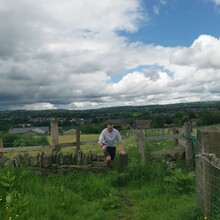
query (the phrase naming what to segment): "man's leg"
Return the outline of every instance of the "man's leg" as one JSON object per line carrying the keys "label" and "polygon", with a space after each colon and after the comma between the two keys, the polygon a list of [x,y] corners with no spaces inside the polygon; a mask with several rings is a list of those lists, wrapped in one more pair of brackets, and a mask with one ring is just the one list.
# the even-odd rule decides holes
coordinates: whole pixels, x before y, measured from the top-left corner
{"label": "man's leg", "polygon": [[115,157],[116,149],[115,147],[107,147],[108,153],[109,151],[110,158],[107,159],[106,157],[107,160],[108,162],[108,167],[112,168],[112,163]]}
{"label": "man's leg", "polygon": [[106,158],[107,162],[107,167],[109,167],[110,168],[112,164],[111,156],[107,156]]}
{"label": "man's leg", "polygon": [[105,151],[104,149],[104,153],[107,163],[107,167],[110,167],[111,163],[111,158],[108,146]]}

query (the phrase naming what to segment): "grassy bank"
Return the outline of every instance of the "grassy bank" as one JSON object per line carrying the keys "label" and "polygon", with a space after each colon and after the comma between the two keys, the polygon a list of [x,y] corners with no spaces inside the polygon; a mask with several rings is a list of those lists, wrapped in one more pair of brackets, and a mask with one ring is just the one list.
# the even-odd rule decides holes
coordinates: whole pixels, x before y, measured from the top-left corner
{"label": "grassy bank", "polygon": [[[137,163],[137,159],[136,148],[129,147],[130,165],[126,173],[120,174],[113,170],[106,174],[77,172],[64,175],[60,174],[49,176],[40,176],[24,168],[9,168],[0,170],[1,183],[0,192],[0,211],[2,220],[17,219],[42,220],[56,220],[89,219],[93,220],[110,219],[129,219],[168,220],[172,219],[179,220],[195,220],[202,219],[202,216],[195,204],[194,191],[189,188],[185,191],[179,191],[175,184],[164,181],[165,177],[171,175],[164,163],[148,160],[144,166]],[[190,182],[191,186],[193,187],[193,182]]]}
{"label": "grassy bank", "polygon": [[[125,147],[126,151],[129,155],[129,167],[122,175],[115,170],[110,171],[106,174],[77,172],[66,174],[59,174],[51,176],[40,176],[25,168],[10,168],[0,169],[0,208],[1,220],[25,219],[34,220],[70,220],[74,219],[79,220],[83,219],[96,220],[103,219],[146,220],[198,220],[203,219],[201,211],[196,206],[194,194],[194,179],[183,169],[177,169],[181,166],[177,164],[176,173],[172,171],[166,162],[156,161],[147,158],[145,166],[140,164],[136,144],[135,136],[129,134],[125,139]],[[145,149],[147,151],[165,149],[169,148],[171,143],[169,142],[150,142],[146,144]],[[86,136],[84,140],[94,140],[98,136]],[[91,146],[91,149],[100,149],[96,146]],[[178,174],[178,181],[174,182],[176,175]],[[64,142],[68,141],[66,136]]]}

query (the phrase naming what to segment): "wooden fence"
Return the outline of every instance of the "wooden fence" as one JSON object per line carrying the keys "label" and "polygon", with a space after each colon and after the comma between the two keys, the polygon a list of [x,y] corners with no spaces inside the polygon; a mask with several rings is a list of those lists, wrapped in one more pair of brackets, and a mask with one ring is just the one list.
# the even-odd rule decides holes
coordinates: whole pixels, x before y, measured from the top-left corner
{"label": "wooden fence", "polygon": [[198,130],[197,135],[198,143],[196,155],[196,196],[198,205],[202,208],[204,212],[204,216],[208,219],[220,219],[220,131],[217,129],[204,128]]}
{"label": "wooden fence", "polygon": [[[183,139],[184,137],[184,150],[186,159],[186,163],[188,166],[192,165],[193,161],[193,155],[191,137],[191,124],[190,122],[186,122],[184,125],[184,126],[181,133],[179,133],[175,127],[171,130],[173,130],[173,134],[166,135],[152,136],[144,136],[142,131],[137,134],[137,139],[138,147],[141,163],[144,164],[145,162],[145,158],[144,145],[146,142],[155,141],[165,140],[169,139],[173,139],[173,145],[174,147],[178,146],[178,139],[182,137]],[[181,153],[182,155],[183,151],[183,147],[182,147],[178,149]],[[175,153],[178,153],[176,148],[174,148]],[[162,153],[164,154],[167,152],[166,151]],[[167,151],[168,154],[171,151]]]}
{"label": "wooden fence", "polygon": [[74,142],[63,143],[59,143],[58,122],[58,121],[54,119],[54,120],[51,121],[51,137],[52,145],[44,146],[34,146],[16,147],[12,147],[4,148],[3,145],[3,141],[0,137],[0,156],[2,156],[5,154],[3,153],[15,152],[13,153],[32,151],[40,151],[38,152],[54,150],[57,152],[59,152],[60,148],[65,147],[71,146],[76,148],[76,151],[80,151],[81,145],[86,145],[97,144],[98,142],[98,140],[88,141],[80,141],[80,131],[78,128],[76,131],[76,141]]}
{"label": "wooden fence", "polygon": [[[89,151],[89,153],[84,153],[80,150],[82,145],[86,145],[97,144],[99,140],[87,141],[80,141],[80,130],[76,131],[76,142],[59,143],[58,130],[58,120],[51,120],[51,137],[52,145],[44,146],[37,146],[15,147],[4,148],[2,139],[0,139],[0,166],[5,166],[11,164],[15,166],[19,166],[22,165],[27,166],[42,173],[56,173],[60,171],[64,172],[73,170],[77,169],[95,171],[105,171],[107,168],[107,164],[105,161],[104,154],[99,155],[93,152]],[[116,158],[116,167],[120,172],[127,168],[128,164],[128,154],[122,155],[118,155]],[[64,155],[60,153],[60,149],[64,147],[75,147],[76,150]],[[24,152],[26,154],[19,154],[10,159],[5,157],[4,158],[4,153],[8,153],[11,152],[17,153]],[[30,151],[36,151],[39,153],[33,156],[26,153]],[[49,154],[45,154],[46,150],[51,152]]]}

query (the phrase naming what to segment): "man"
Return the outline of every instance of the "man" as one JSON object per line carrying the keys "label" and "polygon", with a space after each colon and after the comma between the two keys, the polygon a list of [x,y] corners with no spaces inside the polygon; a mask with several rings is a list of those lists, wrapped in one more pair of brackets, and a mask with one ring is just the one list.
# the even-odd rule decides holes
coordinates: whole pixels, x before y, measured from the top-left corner
{"label": "man", "polygon": [[112,122],[108,122],[107,127],[104,129],[102,131],[99,138],[99,145],[103,151],[106,159],[107,161],[107,166],[110,167],[112,166],[112,161],[114,160],[116,152],[116,142],[119,141],[120,143],[120,154],[123,155],[124,155],[124,145],[120,134],[118,130],[113,127],[113,123]]}

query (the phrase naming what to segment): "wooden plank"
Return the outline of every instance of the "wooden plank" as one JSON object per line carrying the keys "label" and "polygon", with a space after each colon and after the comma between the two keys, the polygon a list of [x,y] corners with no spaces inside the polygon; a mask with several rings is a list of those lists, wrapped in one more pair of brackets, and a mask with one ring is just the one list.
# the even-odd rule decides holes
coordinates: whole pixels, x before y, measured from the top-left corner
{"label": "wooden plank", "polygon": [[[3,149],[3,140],[4,139],[0,138],[0,150]],[[0,152],[0,157],[3,156],[3,152],[0,151],[1,153]]]}
{"label": "wooden plank", "polygon": [[51,128],[51,138],[52,144],[56,146],[57,145],[59,144],[58,137],[58,121],[56,119],[52,119],[54,120],[51,120],[50,124]]}
{"label": "wooden plank", "polygon": [[173,139],[181,137],[180,136],[180,134],[175,134],[171,135],[167,135],[155,136],[146,137],[142,139],[145,141],[147,141],[160,140]]}
{"label": "wooden plank", "polygon": [[[178,138],[174,138],[173,141],[173,145],[174,147],[178,145]],[[173,127],[173,133],[174,135],[178,134],[176,127]]]}
{"label": "wooden plank", "polygon": [[144,142],[142,137],[140,135],[138,138],[138,147],[139,153],[141,164],[145,164],[145,159],[144,146]]}
{"label": "wooden plank", "polygon": [[190,122],[185,122],[184,125],[184,137],[186,138],[185,143],[186,160],[186,165],[189,166],[193,165],[193,156],[192,145],[192,141],[190,140],[191,136],[191,126]]}
{"label": "wooden plank", "polygon": [[98,140],[94,140],[92,141],[81,141],[80,144],[83,145],[87,145],[98,144]]}
{"label": "wooden plank", "polygon": [[[48,145],[50,146],[32,146],[18,147],[2,148],[1,147],[1,140],[0,143],[0,153],[9,152],[17,152],[34,151],[40,151],[54,149],[54,146]],[[59,147],[63,147],[76,146],[76,142],[69,142],[67,143],[61,143],[60,142]],[[82,145],[84,145],[97,144],[97,140],[93,140],[95,141],[83,141],[79,143]]]}
{"label": "wooden plank", "polygon": [[[66,143],[60,143],[59,146],[62,147],[77,146],[77,142],[70,142]],[[82,141],[81,140],[80,145],[89,145],[96,144],[99,142],[96,140],[92,141]]]}
{"label": "wooden plank", "polygon": [[76,142],[70,142],[66,143],[60,143],[59,146],[62,147],[76,146]]}
{"label": "wooden plank", "polygon": [[33,151],[37,151],[50,150],[54,149],[54,146],[29,146],[27,147],[21,147],[5,148],[0,148],[0,152],[6,153],[9,152],[18,152]]}
{"label": "wooden plank", "polygon": [[185,148],[183,147],[179,147],[177,148],[176,146],[176,148],[168,150],[160,151],[155,151],[151,153],[150,153],[153,158],[159,158],[163,157],[167,155],[175,156],[176,155],[180,156],[184,154],[185,152]]}
{"label": "wooden plank", "polygon": [[76,131],[76,147],[77,153],[80,149],[80,131],[78,128]]}

